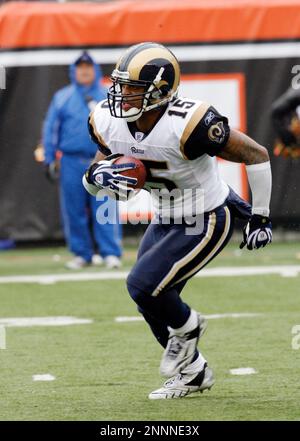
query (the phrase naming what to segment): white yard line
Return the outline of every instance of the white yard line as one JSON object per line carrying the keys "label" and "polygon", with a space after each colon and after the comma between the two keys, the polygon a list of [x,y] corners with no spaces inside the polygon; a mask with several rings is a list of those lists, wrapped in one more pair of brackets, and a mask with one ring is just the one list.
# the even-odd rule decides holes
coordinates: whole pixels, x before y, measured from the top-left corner
{"label": "white yard line", "polygon": [[230,372],[233,375],[247,375],[256,374],[257,372],[254,368],[250,367],[246,367],[244,368],[240,368],[230,369],[229,373]]}
{"label": "white yard line", "polygon": [[[32,275],[0,276],[0,284],[19,283],[35,283],[49,285],[59,282],[90,281],[99,280],[124,280],[128,275],[128,271],[101,271],[97,272],[68,273],[60,274]],[[232,277],[245,276],[268,275],[274,274],[286,277],[297,277],[300,273],[300,265],[276,265],[272,266],[225,267],[210,268],[204,269],[195,275],[195,277]]]}
{"label": "white yard line", "polygon": [[90,272],[76,273],[54,274],[40,275],[36,275],[6,276],[0,277],[0,284],[11,283],[31,283],[48,284],[52,284],[58,282],[90,281],[97,280],[123,280],[128,276],[128,272],[113,271],[111,272],[100,272],[94,273]]}
{"label": "white yard line", "polygon": [[35,381],[54,381],[56,379],[55,376],[54,376],[50,374],[36,374],[32,376],[32,380]]}
{"label": "white yard line", "polygon": [[0,318],[0,326],[7,327],[22,327],[45,326],[65,326],[83,324],[89,324],[94,321],[90,319],[81,319],[76,317],[66,316],[55,316],[53,317],[24,317],[4,318]]}
{"label": "white yard line", "polygon": [[[246,318],[262,316],[264,315],[260,313],[225,313],[223,314],[216,314],[204,315],[205,318],[209,320],[213,319],[232,318]],[[118,316],[120,317],[115,317],[115,322],[120,322],[118,323],[125,322],[129,322],[144,321],[144,318],[141,316]]]}

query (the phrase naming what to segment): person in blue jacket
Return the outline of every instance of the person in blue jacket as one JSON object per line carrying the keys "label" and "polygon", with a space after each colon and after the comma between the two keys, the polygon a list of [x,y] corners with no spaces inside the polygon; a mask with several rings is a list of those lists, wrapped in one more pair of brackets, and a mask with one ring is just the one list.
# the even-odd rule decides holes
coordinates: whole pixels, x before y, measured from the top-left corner
{"label": "person in blue jacket", "polygon": [[[106,89],[100,85],[101,73],[100,68],[87,52],[83,52],[80,56],[70,67],[70,74],[71,84],[57,91],[53,97],[44,122],[43,131],[43,143],[45,150],[45,161],[48,177],[59,173],[60,189],[60,201],[65,237],[70,251],[76,256],[66,264],[69,269],[79,269],[92,263],[98,264],[104,262],[108,268],[119,267],[121,254],[121,230],[117,214],[117,202],[106,197],[98,201],[87,193],[81,183],[83,173],[89,165],[97,150],[97,146],[90,138],[87,126],[88,115],[98,102],[106,97]],[[96,213],[102,203],[109,204],[109,212],[112,216],[108,223],[98,223]],[[94,254],[94,245],[97,246],[100,256]],[[62,156],[58,163],[57,156],[58,151]]]}

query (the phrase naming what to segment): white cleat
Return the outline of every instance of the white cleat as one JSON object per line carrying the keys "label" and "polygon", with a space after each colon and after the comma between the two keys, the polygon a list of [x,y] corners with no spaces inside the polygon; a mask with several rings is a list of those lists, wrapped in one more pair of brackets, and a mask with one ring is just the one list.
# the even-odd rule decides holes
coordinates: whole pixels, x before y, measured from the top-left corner
{"label": "white cleat", "polygon": [[65,265],[66,268],[72,270],[79,270],[91,264],[88,262],[80,256],[77,256],[72,259],[73,260],[68,261]]}
{"label": "white cleat", "polygon": [[195,353],[199,339],[204,333],[207,327],[207,322],[203,316],[197,313],[197,326],[191,331],[181,336],[175,334],[171,328],[167,346],[163,354],[160,366],[160,372],[162,376],[171,377],[182,371],[185,367],[191,363]]}
{"label": "white cleat", "polygon": [[205,389],[210,390],[214,383],[213,371],[205,364],[204,368],[202,371],[195,374],[179,374],[171,378],[164,383],[163,387],[154,391],[150,393],[148,397],[152,400],[163,399],[171,399],[182,398],[189,394],[197,392],[201,392],[202,393]]}
{"label": "white cleat", "polygon": [[118,257],[113,255],[109,255],[104,258],[105,264],[108,270],[109,269],[116,269],[121,267],[121,261]]}

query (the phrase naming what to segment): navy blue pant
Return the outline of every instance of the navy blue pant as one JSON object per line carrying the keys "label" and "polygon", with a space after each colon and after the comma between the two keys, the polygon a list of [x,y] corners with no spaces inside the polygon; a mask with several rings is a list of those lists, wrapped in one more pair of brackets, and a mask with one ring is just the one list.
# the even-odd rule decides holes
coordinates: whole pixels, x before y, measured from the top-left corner
{"label": "navy blue pant", "polygon": [[150,224],[144,236],[139,249],[137,261],[130,273],[127,280],[128,291],[133,299],[138,305],[138,309],[143,315],[160,344],[165,347],[167,343],[169,333],[167,327],[178,328],[184,324],[189,316],[190,312],[190,307],[181,300],[180,294],[187,280],[209,263],[224,247],[228,242],[232,234],[233,229],[234,217],[249,217],[251,213],[250,206],[231,191],[230,196],[224,205],[204,214],[203,223],[203,232],[191,236],[186,234],[187,224],[170,224],[154,223]]}

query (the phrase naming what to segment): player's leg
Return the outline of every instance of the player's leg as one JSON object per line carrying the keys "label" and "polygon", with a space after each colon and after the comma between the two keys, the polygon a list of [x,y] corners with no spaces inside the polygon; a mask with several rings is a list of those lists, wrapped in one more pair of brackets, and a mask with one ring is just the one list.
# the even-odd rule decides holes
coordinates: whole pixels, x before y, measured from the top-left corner
{"label": "player's leg", "polygon": [[[196,353],[196,348],[200,332],[199,315],[182,302],[175,288],[179,281],[186,280],[217,255],[229,239],[231,232],[231,224],[229,210],[222,207],[214,212],[207,214],[205,219],[203,232],[196,236],[188,236],[183,233],[184,226],[169,226],[167,235],[142,255],[133,269],[128,279],[128,288],[131,295],[143,311],[146,311],[149,316],[170,326],[170,338],[163,359],[161,369],[164,374],[174,374],[184,369],[188,364],[197,362]],[[161,226],[162,230],[168,226]]]}
{"label": "player's leg", "polygon": [[[168,387],[164,386],[158,390],[153,392],[149,395],[149,399],[169,398],[170,396],[175,397],[183,396],[190,391],[203,390],[209,388],[213,385],[213,377],[211,369],[207,365],[207,361],[197,349],[192,349],[193,353],[193,357],[190,364],[183,371],[180,378],[172,379],[175,381],[167,382]],[[154,335],[159,343],[165,348],[166,348],[170,339],[170,334],[168,326],[160,320],[158,320],[140,308],[139,308]],[[206,328],[206,322],[202,316],[198,315],[200,323],[199,333],[197,332],[197,342],[199,337],[202,335]],[[179,296],[186,282],[185,281],[176,285],[177,295]],[[176,389],[176,394],[174,394],[174,386]]]}
{"label": "player's leg", "polygon": [[71,252],[80,257],[87,263],[91,262],[93,248],[89,226],[89,219],[87,210],[88,204],[88,195],[81,183],[82,174],[84,173],[84,165],[80,164],[80,159],[64,155],[61,161],[61,169],[60,186],[64,228],[68,246]]}
{"label": "player's leg", "polygon": [[[169,279],[172,273],[167,274],[161,283],[158,292],[162,289],[163,293],[174,287],[179,283],[186,281],[218,255],[228,242],[232,234],[233,226],[232,218],[228,207],[222,207],[209,215],[210,220],[206,229],[207,232],[197,246],[197,253],[190,253],[190,256],[181,262],[181,268],[177,267],[176,273],[173,267],[173,279]],[[200,331],[199,337],[204,331],[206,326],[206,322],[201,322],[202,317],[198,315],[192,310],[188,320],[180,329],[171,325],[168,343],[162,358],[160,367],[161,373],[167,376],[182,372],[182,366],[188,366],[188,360],[197,365],[196,357],[197,335]],[[198,360],[198,367],[203,369],[205,361],[199,353]],[[194,357],[191,361],[192,353],[194,353]]]}
{"label": "player's leg", "polygon": [[185,323],[190,312],[188,307],[181,301],[174,287],[178,283],[189,278],[210,260],[218,254],[228,240],[231,232],[230,214],[227,207],[222,208],[205,216],[203,231],[198,235],[185,235],[185,225],[155,225],[156,229],[166,233],[165,235],[161,234],[161,239],[140,255],[135,265],[128,276],[127,282],[129,293],[140,307],[154,317],[165,322],[173,328],[180,328]]}
{"label": "player's leg", "polygon": [[232,235],[234,223],[234,218],[227,206],[222,206],[211,212],[205,214],[203,231],[200,235],[192,236],[193,239],[189,241],[188,236],[185,236],[185,241],[192,244],[192,249],[179,260],[177,260],[157,286],[151,296],[157,296],[160,292],[164,291],[182,281],[186,281],[202,269],[222,251],[229,241]]}
{"label": "player's leg", "polygon": [[[161,399],[180,398],[195,392],[202,392],[207,389],[210,390],[214,383],[214,378],[212,370],[207,364],[207,362],[200,352],[196,351],[192,362],[189,364],[176,375],[165,382],[163,386],[149,394],[149,399]],[[171,352],[171,364],[172,362],[172,345],[177,346],[183,336],[177,335],[179,330],[176,329],[170,332],[169,342],[162,358],[162,365],[168,366],[170,362],[169,356]],[[233,221],[227,235],[227,236],[222,245],[218,249],[217,253],[219,253],[226,244],[230,238],[233,226]],[[210,255],[209,259],[204,258],[202,263],[207,264],[215,255]]]}
{"label": "player's leg", "polygon": [[[196,326],[196,337],[194,334],[194,344],[190,351],[192,356],[191,361],[180,374],[166,382],[162,387],[157,390],[155,390],[149,394],[149,399],[161,399],[182,397],[191,392],[200,391],[211,388],[214,382],[213,375],[211,369],[207,366],[207,362],[201,353],[197,350],[196,346],[201,333],[205,330],[205,324],[202,317],[199,317],[201,321],[201,327],[200,329],[197,321]],[[174,338],[170,339],[170,330],[165,321],[159,320],[144,310],[139,309],[159,343],[165,348],[168,346],[168,342],[173,341],[174,343]],[[186,283],[185,281],[176,285],[172,290],[173,292],[178,286],[177,297],[179,299],[180,292]],[[191,316],[193,312],[198,320],[198,315],[196,312],[189,309]],[[178,358],[178,346],[175,342],[175,351]],[[169,353],[173,346],[169,347]]]}
{"label": "player's leg", "polygon": [[[167,322],[163,313],[161,317],[159,317],[155,314],[151,314],[151,311],[144,309],[138,305],[138,311],[143,315],[145,320],[148,324],[151,330],[159,343],[165,348],[167,344],[169,336],[169,331]],[[154,222],[149,225],[146,231],[140,244],[137,256],[138,262],[144,254],[149,251],[154,247],[167,235],[169,231],[168,227],[164,225],[158,224]],[[185,285],[186,281],[177,284],[175,290],[172,290],[171,296],[173,299],[175,294],[176,303],[179,295]],[[184,322],[186,319],[188,314],[186,312],[183,319]],[[189,308],[186,309],[189,311]]]}
{"label": "player's leg", "polygon": [[[202,353],[196,350],[193,358],[190,364],[183,369],[180,374],[166,381],[162,387],[148,394],[150,399],[157,399],[180,398],[190,393],[199,391],[202,392],[206,389],[210,389],[214,383],[213,371],[209,367],[206,360],[203,356]],[[139,308],[149,326],[157,340],[165,349],[169,339],[169,328],[162,322],[158,320]],[[182,287],[186,283],[181,283]]]}
{"label": "player's leg", "polygon": [[[166,320],[159,320],[155,318],[146,311],[140,307],[138,305],[138,310],[143,316],[145,320],[149,326],[152,332],[157,340],[161,345],[164,349],[167,346],[169,337],[169,330],[168,326],[165,321]],[[176,285],[177,296],[178,295],[179,296],[182,290],[186,283],[186,281],[184,281]]]}
{"label": "player's leg", "polygon": [[[148,227],[140,243],[137,255],[137,261],[148,251],[160,240],[167,235],[167,229],[163,229],[158,223],[152,222]],[[144,318],[158,342],[165,348],[167,344],[169,335],[168,325],[166,324],[165,320],[160,320],[156,318],[144,309],[138,305],[138,311],[142,314]],[[185,282],[182,282],[182,288],[185,284]]]}

